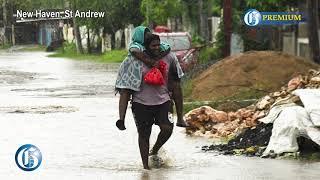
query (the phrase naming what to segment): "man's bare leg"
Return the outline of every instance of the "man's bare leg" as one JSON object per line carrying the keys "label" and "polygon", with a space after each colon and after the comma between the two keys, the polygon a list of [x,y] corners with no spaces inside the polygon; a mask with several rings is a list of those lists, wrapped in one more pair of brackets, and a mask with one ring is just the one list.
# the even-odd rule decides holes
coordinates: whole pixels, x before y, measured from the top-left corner
{"label": "man's bare leg", "polygon": [[151,151],[150,150],[150,155],[156,155],[161,147],[165,144],[170,137],[172,133],[173,129],[173,124],[170,125],[166,124],[162,124],[164,125],[159,125],[160,129],[160,132],[157,138],[156,142],[153,147]]}
{"label": "man's bare leg", "polygon": [[145,129],[142,129],[142,128],[138,130],[139,135],[138,139],[140,152],[141,157],[144,169],[150,169],[148,164],[149,146],[150,146],[149,143],[150,136],[152,127],[142,127]]}

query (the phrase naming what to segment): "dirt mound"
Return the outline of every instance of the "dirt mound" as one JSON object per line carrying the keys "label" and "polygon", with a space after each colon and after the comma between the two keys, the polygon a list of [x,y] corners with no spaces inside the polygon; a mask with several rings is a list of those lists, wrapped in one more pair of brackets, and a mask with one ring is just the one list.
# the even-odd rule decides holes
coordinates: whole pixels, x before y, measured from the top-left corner
{"label": "dirt mound", "polygon": [[211,66],[196,78],[192,80],[192,89],[191,98],[194,100],[214,100],[226,97],[234,97],[235,99],[260,97],[270,92],[277,90],[286,83],[293,77],[299,74],[304,74],[310,69],[317,69],[319,66],[309,60],[304,59],[300,57],[285,54],[281,52],[267,51],[251,51],[228,57]]}

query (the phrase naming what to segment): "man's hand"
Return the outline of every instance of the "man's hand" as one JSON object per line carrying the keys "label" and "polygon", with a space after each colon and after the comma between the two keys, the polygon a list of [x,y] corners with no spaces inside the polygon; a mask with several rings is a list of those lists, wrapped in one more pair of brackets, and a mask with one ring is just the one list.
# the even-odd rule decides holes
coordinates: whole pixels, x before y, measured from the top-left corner
{"label": "man's hand", "polygon": [[147,66],[151,68],[152,67],[157,67],[158,65],[158,61],[150,59],[151,58],[146,58],[145,62],[144,62]]}

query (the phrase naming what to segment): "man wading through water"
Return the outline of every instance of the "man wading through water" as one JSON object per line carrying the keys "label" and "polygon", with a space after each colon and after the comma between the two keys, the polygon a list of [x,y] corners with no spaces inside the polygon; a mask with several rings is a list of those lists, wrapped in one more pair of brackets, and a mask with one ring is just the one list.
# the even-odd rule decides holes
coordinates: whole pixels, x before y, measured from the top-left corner
{"label": "man wading through water", "polygon": [[[116,91],[120,92],[119,107],[119,119],[116,124],[120,130],[125,130],[125,116],[128,102],[133,91],[140,91],[140,87],[142,80],[142,65],[143,63],[149,67],[153,67],[157,65],[157,61],[148,56],[144,53],[145,48],[144,45],[144,36],[151,33],[149,28],[143,26],[139,26],[134,29],[132,40],[129,46],[129,53],[127,57],[121,64],[116,82]],[[160,52],[159,56],[162,57],[166,55],[170,52],[170,45],[162,42],[160,42]],[[188,127],[188,124],[186,124],[182,117],[178,116],[176,125],[179,127]],[[183,72],[178,63],[177,70],[179,77],[183,77]],[[176,96],[173,95],[172,97],[176,103]],[[172,108],[171,112],[174,110]],[[170,93],[172,94],[172,90]]]}
{"label": "man wading through water", "polygon": [[[144,44],[146,49],[144,53],[152,59],[156,60],[156,67],[163,70],[161,71],[164,81],[162,85],[149,84],[143,79],[140,86],[140,91],[134,91],[132,94],[132,110],[137,128],[138,134],[139,147],[144,169],[150,169],[148,165],[148,156],[157,154],[159,150],[171,136],[173,128],[173,120],[169,113],[170,109],[170,96],[169,91],[171,91],[175,102],[178,119],[182,120],[182,109],[183,104],[182,91],[180,83],[180,79],[183,74],[179,75],[178,71],[182,72],[176,56],[171,52],[161,58],[160,47],[160,40],[159,36],[153,34],[149,34],[145,36]],[[154,123],[160,127],[160,132],[155,144],[149,154],[149,142],[152,126]],[[142,78],[152,69],[143,63],[142,68]]]}

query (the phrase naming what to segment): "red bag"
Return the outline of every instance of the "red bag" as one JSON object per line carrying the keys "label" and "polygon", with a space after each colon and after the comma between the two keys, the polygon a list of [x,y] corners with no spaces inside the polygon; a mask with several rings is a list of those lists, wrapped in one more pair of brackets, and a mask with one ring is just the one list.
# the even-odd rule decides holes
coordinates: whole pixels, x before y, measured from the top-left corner
{"label": "red bag", "polygon": [[166,76],[167,64],[162,60],[160,60],[158,65],[159,67],[158,68],[162,74],[165,79]]}
{"label": "red bag", "polygon": [[152,85],[164,85],[164,80],[163,76],[161,72],[158,68],[154,67],[150,70],[150,71],[145,74],[144,79],[145,83]]}

